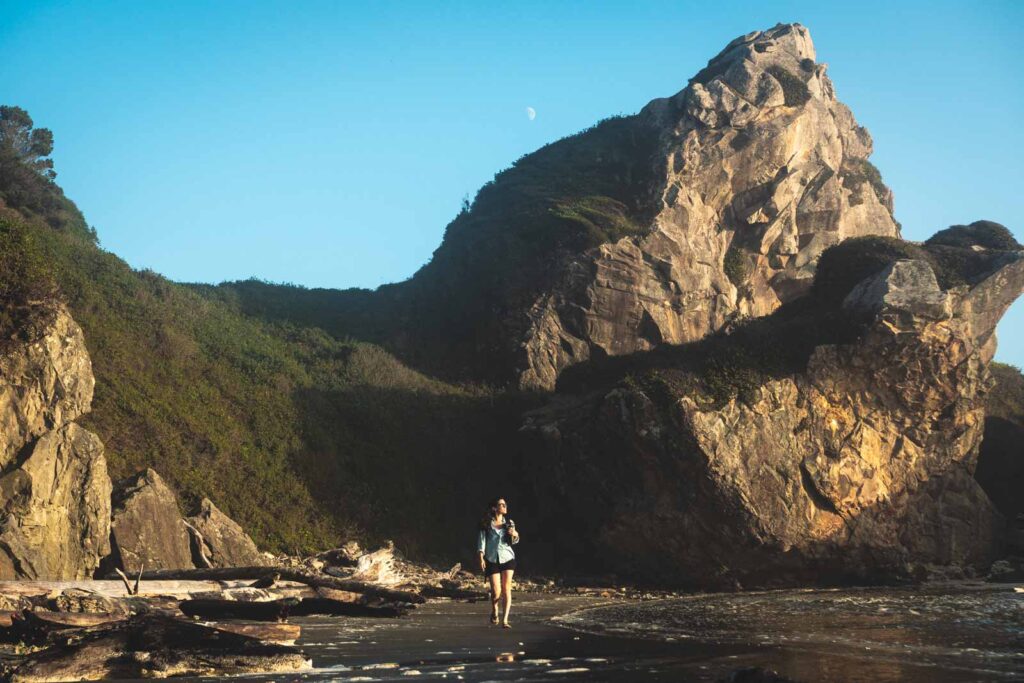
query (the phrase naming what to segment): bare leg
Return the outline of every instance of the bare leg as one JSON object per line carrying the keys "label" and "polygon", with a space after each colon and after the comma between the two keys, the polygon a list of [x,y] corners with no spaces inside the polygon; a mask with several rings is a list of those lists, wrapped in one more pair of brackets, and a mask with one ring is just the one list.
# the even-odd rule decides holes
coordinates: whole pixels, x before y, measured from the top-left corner
{"label": "bare leg", "polygon": [[491,593],[491,621],[496,624],[498,622],[499,608],[499,602],[502,594],[501,585],[501,574],[496,572],[488,577]]}
{"label": "bare leg", "polygon": [[504,598],[504,606],[502,622],[502,626],[509,627],[508,621],[512,600],[512,581],[514,570],[505,570],[501,572],[501,580],[502,594]]}

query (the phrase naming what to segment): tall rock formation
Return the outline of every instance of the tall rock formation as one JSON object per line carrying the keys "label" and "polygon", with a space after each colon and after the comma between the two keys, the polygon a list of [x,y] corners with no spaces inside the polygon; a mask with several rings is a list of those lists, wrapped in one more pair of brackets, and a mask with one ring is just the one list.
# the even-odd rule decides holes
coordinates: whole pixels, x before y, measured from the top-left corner
{"label": "tall rock formation", "polygon": [[109,548],[111,485],[100,439],[71,421],[89,410],[94,384],[91,367],[82,332],[62,305],[37,305],[38,333],[26,341],[6,341],[0,355],[0,550],[0,579],[89,579]]}
{"label": "tall rock formation", "polygon": [[792,23],[735,39],[677,95],[648,104],[638,119],[659,132],[657,185],[652,189],[656,211],[645,235],[625,238],[579,255],[567,263],[559,283],[539,296],[529,311],[530,326],[522,342],[526,357],[518,378],[524,387],[553,388],[561,369],[596,355],[618,355],[701,339],[737,316],[763,316],[809,288],[817,258],[824,249],[848,237],[874,234],[894,237],[900,232],[892,216],[892,196],[867,160],[872,150],[871,137],[836,96],[824,64],[818,64],[808,29]]}
{"label": "tall rock formation", "polygon": [[765,315],[808,290],[820,252],[845,238],[864,235],[899,236],[892,214],[892,196],[868,158],[873,148],[870,136],[838,99],[805,27],[789,23],[735,39],[676,95],[650,102],[637,116],[611,119],[524,157],[481,190],[473,203],[448,226],[444,240],[429,263],[408,282],[382,288],[375,300],[382,313],[377,323],[367,320],[365,297],[341,296],[343,328],[386,343],[410,360],[451,373],[550,391],[565,368],[592,358],[621,355],[701,339],[736,318]]}
{"label": "tall rock formation", "polygon": [[[846,342],[814,347],[802,371],[771,380],[724,403],[710,400],[681,381],[671,382],[671,363],[571,404],[557,403],[531,417],[526,428],[539,454],[533,460],[538,501],[553,501],[563,515],[584,514],[579,520],[563,519],[583,545],[577,549],[614,572],[668,583],[721,586],[887,578],[929,565],[985,565],[996,551],[1001,523],[993,506],[972,476],[982,435],[995,326],[1012,301],[1024,291],[1024,252],[1004,251],[987,254],[988,269],[963,285],[941,289],[928,259],[898,260],[861,282],[843,299],[839,316],[863,322],[858,334]],[[976,248],[962,250],[965,261],[979,253]]]}

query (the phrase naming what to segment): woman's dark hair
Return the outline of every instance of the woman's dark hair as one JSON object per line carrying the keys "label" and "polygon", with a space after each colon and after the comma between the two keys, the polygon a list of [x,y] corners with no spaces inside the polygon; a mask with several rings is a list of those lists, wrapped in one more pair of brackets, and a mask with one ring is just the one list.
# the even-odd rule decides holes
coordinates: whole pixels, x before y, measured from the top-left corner
{"label": "woman's dark hair", "polygon": [[498,497],[491,500],[488,506],[488,510],[481,519],[480,528],[485,530],[490,526],[491,522],[497,514],[499,501],[501,501],[503,497]]}

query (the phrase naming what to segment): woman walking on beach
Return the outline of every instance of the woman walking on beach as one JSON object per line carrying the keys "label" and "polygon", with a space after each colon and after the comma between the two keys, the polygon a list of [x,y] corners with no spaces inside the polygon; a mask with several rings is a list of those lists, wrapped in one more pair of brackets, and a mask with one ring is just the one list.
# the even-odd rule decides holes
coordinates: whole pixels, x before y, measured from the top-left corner
{"label": "woman walking on beach", "polygon": [[519,542],[519,535],[512,520],[507,517],[507,505],[504,499],[499,498],[491,502],[489,511],[482,521],[478,536],[477,548],[480,566],[489,582],[491,594],[491,624],[497,624],[499,620],[499,603],[503,600],[503,608],[501,622],[502,628],[512,628],[508,620],[511,606],[512,578],[516,567],[515,552],[511,546]]}

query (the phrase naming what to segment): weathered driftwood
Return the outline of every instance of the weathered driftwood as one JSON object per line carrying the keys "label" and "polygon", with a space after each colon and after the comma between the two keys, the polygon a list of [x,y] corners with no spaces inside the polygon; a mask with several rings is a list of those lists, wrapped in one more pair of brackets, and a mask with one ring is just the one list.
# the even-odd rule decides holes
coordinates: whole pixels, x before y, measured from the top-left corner
{"label": "weathered driftwood", "polygon": [[181,520],[187,529],[190,537],[190,545],[195,563],[199,564],[203,568],[212,568],[214,565],[206,555],[204,551],[205,540],[202,534],[196,527],[185,520]]}
{"label": "weathered driftwood", "polygon": [[28,683],[126,678],[158,678],[187,675],[200,676],[294,672],[308,670],[312,665],[301,652],[292,647],[265,644],[254,638],[213,626],[157,615],[143,615],[114,624],[81,629],[71,638],[13,664],[7,673],[10,680]]}
{"label": "weathered driftwood", "polygon": [[205,599],[187,600],[181,602],[180,607],[181,612],[189,616],[215,620],[226,619],[240,619],[264,621],[286,621],[290,610],[299,604],[299,600],[295,598],[286,598],[281,600],[248,602],[231,600]]}
{"label": "weathered driftwood", "polygon": [[[102,596],[114,598],[124,598],[126,593],[123,583],[116,576],[109,580],[35,581],[0,581],[0,595],[14,600],[25,598],[56,595],[68,590],[84,590]],[[211,579],[207,580],[146,580],[145,574],[139,588],[138,596],[166,596],[184,599],[196,593],[221,591],[248,588],[252,580]],[[304,585],[293,584],[293,588],[306,589]],[[310,588],[305,590],[311,595],[314,591]]]}
{"label": "weathered driftwood", "polygon": [[2,629],[0,635],[5,641],[36,646],[42,646],[64,641],[70,633],[103,625],[109,625],[127,618],[126,614],[101,614],[54,612],[43,610],[26,610],[11,615],[11,624]]}
{"label": "weathered driftwood", "polygon": [[409,606],[384,605],[380,606],[333,600],[328,598],[307,598],[302,600],[290,610],[289,615],[294,616],[323,615],[364,617],[393,618],[403,616],[409,612]]}
{"label": "weathered driftwood", "polygon": [[301,626],[297,624],[279,623],[251,623],[229,622],[203,622],[204,625],[209,626],[218,630],[237,634],[256,639],[262,642],[283,645],[292,645],[301,636]]}
{"label": "weathered driftwood", "polygon": [[276,574],[283,580],[302,583],[314,587],[322,587],[359,593],[398,602],[417,603],[426,602],[423,597],[414,592],[389,588],[359,580],[335,577],[296,568],[268,566],[251,566],[202,569],[170,570],[157,570],[145,572],[142,577],[142,581],[155,580],[254,580],[270,577]]}

